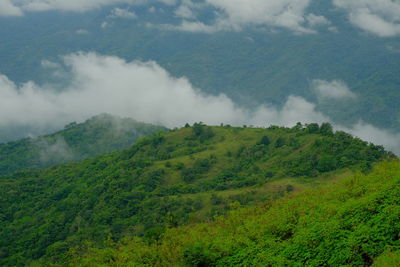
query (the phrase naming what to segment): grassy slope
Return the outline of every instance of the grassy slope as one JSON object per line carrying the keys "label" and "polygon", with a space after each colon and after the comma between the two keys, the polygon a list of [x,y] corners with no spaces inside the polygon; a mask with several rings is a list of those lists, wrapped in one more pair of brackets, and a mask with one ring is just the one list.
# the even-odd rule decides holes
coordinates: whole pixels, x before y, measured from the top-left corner
{"label": "grassy slope", "polygon": [[124,118],[103,114],[92,118],[82,123],[77,124],[73,123],[67,125],[65,129],[53,134],[48,135],[35,138],[27,138],[20,140],[3,144],[0,144],[0,175],[6,175],[22,169],[31,169],[47,167],[63,163],[77,161],[103,154],[128,147],[134,143],[137,139],[162,131],[167,131],[164,127],[138,122],[132,119]]}
{"label": "grassy slope", "polygon": [[[287,192],[299,190],[314,184],[323,183],[329,179],[356,171],[367,171],[373,163],[389,156],[381,147],[373,146],[340,132],[334,135],[329,131],[320,131],[312,125],[304,129],[291,129],[275,127],[264,129],[221,127],[207,127],[199,125],[191,128],[186,128],[143,139],[129,149],[75,163],[32,172],[26,171],[0,179],[0,265],[20,265],[45,255],[57,259],[72,247],[80,246],[89,240],[99,246],[108,239],[117,240],[127,236],[142,236],[149,240],[155,240],[168,228],[185,224],[210,220],[240,206],[246,206],[281,197]],[[259,143],[268,136],[268,142]]]}
{"label": "grassy slope", "polygon": [[95,265],[120,266],[329,266],[399,266],[400,236],[400,162],[384,162],[375,167],[373,172],[368,175],[357,174],[319,187],[290,195],[278,200],[267,202],[256,207],[240,209],[232,212],[226,217],[222,217],[213,222],[169,229],[159,241],[151,243],[138,239],[128,239],[118,245],[109,244],[105,249],[86,248],[85,253],[72,251],[69,259],[71,266],[91,266]]}

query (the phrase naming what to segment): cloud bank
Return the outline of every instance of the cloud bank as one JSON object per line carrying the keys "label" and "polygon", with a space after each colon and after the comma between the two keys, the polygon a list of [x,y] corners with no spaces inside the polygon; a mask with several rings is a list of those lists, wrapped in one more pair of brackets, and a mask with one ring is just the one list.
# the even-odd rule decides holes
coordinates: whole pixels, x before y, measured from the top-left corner
{"label": "cloud bank", "polygon": [[13,4],[10,0],[0,0],[0,16],[19,16],[23,15],[23,13],[21,9]]}
{"label": "cloud bank", "polygon": [[[0,76],[0,126],[5,126],[12,123],[23,124],[37,124],[52,122],[56,124],[63,124],[75,120],[82,120],[94,115],[105,112],[123,116],[127,116],[149,122],[162,124],[170,127],[181,126],[187,122],[191,123],[201,121],[210,124],[230,123],[235,125],[250,124],[264,125],[269,122],[275,124],[294,124],[299,121],[309,122],[314,121],[321,122],[325,120],[324,116],[314,111],[314,105],[299,97],[289,96],[287,103],[281,110],[268,106],[261,106],[253,110],[244,109],[235,105],[232,100],[225,95],[208,95],[193,87],[187,79],[171,77],[168,73],[155,62],[128,62],[116,57],[98,55],[94,53],[79,53],[68,55],[63,58],[65,66],[68,70],[70,85],[61,92],[56,93],[31,82],[17,86],[5,76]],[[42,65],[53,71],[58,78],[63,72],[57,68],[57,64],[44,60]]]}
{"label": "cloud bank", "polygon": [[335,80],[334,80],[330,82],[322,80],[313,80],[312,83],[312,88],[319,98],[323,100],[327,99],[328,100],[330,99],[337,100],[349,98],[356,98],[356,96],[348,87],[343,81]]}
{"label": "cloud bank", "polygon": [[69,11],[76,12],[82,12],[101,7],[108,5],[121,4],[128,4],[132,5],[141,4],[146,2],[146,0],[18,0],[14,1],[8,0],[0,0],[0,15],[6,15],[10,16],[14,15],[21,15],[25,12],[50,11],[49,10]]}
{"label": "cloud bank", "polygon": [[[126,61],[117,57],[103,56],[93,53],[78,53],[63,57],[63,66],[44,60],[43,66],[54,72],[55,76],[64,80],[68,78],[70,84],[60,92],[54,92],[32,82],[17,85],[4,76],[0,76],[0,128],[12,128],[19,125],[27,129],[40,127],[44,130],[61,128],[66,124],[72,121],[83,121],[90,117],[104,112],[126,117],[131,117],[141,121],[160,124],[170,127],[180,127],[186,123],[202,122],[212,125],[218,125],[222,123],[236,125],[254,125],[263,126],[276,125],[293,126],[299,121],[304,123],[317,122],[332,122],[329,118],[316,110],[316,105],[298,96],[289,96],[285,104],[280,108],[269,105],[263,105],[250,109],[238,106],[226,95],[209,95],[194,87],[187,79],[173,77],[155,62]],[[371,141],[385,145],[396,152],[400,152],[399,136],[360,122],[360,123],[345,130]],[[335,85],[335,83],[321,81],[318,83]]]}
{"label": "cloud bank", "polygon": [[110,15],[107,17],[114,18],[130,19],[134,19],[138,17],[137,16],[134,12],[127,9],[118,8],[114,8],[113,10],[112,8]]}
{"label": "cloud bank", "polygon": [[[288,29],[297,33],[315,33],[317,28],[331,23],[325,17],[306,12],[312,0],[206,0],[202,1],[182,0],[152,0],[158,2],[175,7],[175,16],[182,18],[182,24],[177,26],[168,25],[167,28],[185,31],[205,32],[209,33],[222,30],[239,30],[250,25],[268,28],[283,28]],[[77,12],[82,12],[108,5],[126,4],[131,5],[142,5],[151,3],[151,1],[145,0],[37,0],[19,0],[12,2],[9,0],[0,0],[0,16],[12,16],[21,15],[25,12],[34,12],[54,10]],[[215,14],[215,22],[211,24],[205,24],[195,18],[198,11],[207,7],[212,8]],[[117,8],[112,11],[115,17],[134,18],[136,14],[127,10]]]}
{"label": "cloud bank", "polygon": [[[239,0],[205,0],[204,4],[195,4],[189,0],[183,0],[174,13],[184,19],[180,25],[176,26],[169,25],[170,29],[193,32],[201,32],[210,33],[223,30],[229,30],[238,31],[248,26],[255,26],[267,28],[284,28],[297,33],[315,33],[317,28],[322,26],[332,24],[325,17],[306,12],[312,0],[249,0],[245,1]],[[206,24],[195,19],[195,14],[197,10],[203,8],[205,5],[215,9],[216,18],[214,24]]]}
{"label": "cloud bank", "polygon": [[[177,25],[161,25],[165,28],[182,31],[212,33],[219,31],[238,31],[249,26],[263,27],[270,30],[281,29],[287,29],[299,34],[305,34],[316,33],[321,27],[325,27],[332,31],[337,31],[336,27],[325,17],[320,14],[309,13],[308,9],[314,0],[203,0],[199,1],[189,0],[70,0],[0,0],[0,16],[20,16],[27,12],[36,12],[54,10],[74,12],[83,12],[109,5],[150,5],[156,2],[173,7],[175,16],[181,18],[182,22]],[[331,0],[333,5],[347,12],[349,21],[355,26],[369,33],[382,37],[391,37],[400,35],[400,2],[396,0]],[[125,9],[117,8],[112,11],[111,16],[123,18],[136,18],[135,12]],[[207,7],[210,14],[214,13],[215,21],[207,24],[197,19],[197,15]]]}
{"label": "cloud bank", "polygon": [[333,3],[338,7],[347,11],[350,22],[357,27],[365,31],[381,37],[391,37],[400,35],[400,2],[393,0],[333,0]]}

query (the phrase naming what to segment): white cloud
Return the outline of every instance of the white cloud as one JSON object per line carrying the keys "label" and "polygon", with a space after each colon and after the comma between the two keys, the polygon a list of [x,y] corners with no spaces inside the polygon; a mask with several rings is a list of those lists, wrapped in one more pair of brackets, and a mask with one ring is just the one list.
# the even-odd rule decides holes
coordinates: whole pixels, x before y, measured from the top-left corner
{"label": "white cloud", "polygon": [[345,9],[348,13],[349,19],[353,25],[362,29],[363,30],[381,37],[390,37],[400,35],[400,2],[393,0],[333,0],[333,3],[338,7]]}
{"label": "white cloud", "polygon": [[85,29],[79,29],[75,31],[76,34],[81,35],[86,35],[90,33]]}
{"label": "white cloud", "polygon": [[318,16],[314,14],[308,14],[306,18],[309,25],[313,28],[323,26],[332,24],[331,23],[331,22],[323,16]]}
{"label": "white cloud", "polygon": [[70,148],[63,137],[58,136],[55,141],[51,142],[51,143],[43,139],[38,140],[33,138],[33,145],[39,149],[39,159],[42,164],[50,164],[54,163],[65,162],[73,160],[75,157],[73,150]]}
{"label": "white cloud", "polygon": [[120,18],[129,19],[133,19],[137,18],[137,16],[134,12],[127,9],[118,8],[114,8],[113,10],[112,8],[110,15],[107,17],[114,18]]}
{"label": "white cloud", "polygon": [[[78,12],[82,12],[101,7],[108,5],[123,4],[129,4],[131,5],[142,4],[146,2],[146,0],[17,0],[14,4],[9,0],[0,0],[0,16],[4,16],[21,15],[25,12],[33,12],[54,10],[67,11]],[[171,2],[167,1],[163,0],[166,2]]]}
{"label": "white cloud", "polygon": [[319,80],[313,80],[312,83],[312,88],[320,99],[335,99],[337,100],[347,98],[355,98],[356,96],[348,87],[344,82],[338,80],[334,80],[330,82],[329,81]]}
{"label": "white cloud", "polygon": [[10,0],[0,0],[0,16],[19,16],[23,15],[23,13],[21,9],[13,4],[12,3]]}
{"label": "white cloud", "polygon": [[[189,0],[183,0],[181,4],[175,11],[176,15],[184,18],[182,24],[173,26],[169,25],[169,29],[193,32],[199,32],[212,33],[218,31],[239,31],[248,26],[258,26],[270,29],[281,28],[289,29],[294,32],[303,34],[316,33],[315,28],[328,25],[331,23],[325,17],[305,12],[312,0],[249,0],[245,1],[239,0],[206,0],[201,4],[193,2]],[[195,10],[203,8],[206,6],[215,8],[216,19],[214,23],[210,24],[205,24],[200,21],[187,21],[187,19],[195,19]]]}
{"label": "white cloud", "polygon": [[349,128],[345,127],[337,126],[336,128],[350,133],[355,136],[367,141],[380,145],[384,146],[387,150],[391,151],[400,155],[400,134],[391,132],[392,131],[380,129],[372,125],[360,122]]}
{"label": "white cloud", "polygon": [[159,26],[154,26],[156,25],[149,24],[149,26],[156,27],[160,27],[164,29],[188,32],[201,33],[214,33],[220,30],[222,30],[226,28],[220,25],[208,25],[203,23],[203,22],[183,20],[181,24],[177,25],[173,25],[167,24]]}
{"label": "white cloud", "polygon": [[[297,121],[309,122],[316,121],[321,122],[327,119],[321,114],[314,111],[315,106],[301,98],[292,96],[288,98],[286,105],[281,109],[270,106],[260,106],[252,110],[236,106],[232,100],[224,95],[208,95],[193,87],[187,79],[171,77],[164,69],[154,62],[128,62],[116,57],[102,56],[92,53],[85,54],[79,53],[64,57],[64,63],[69,72],[70,85],[62,91],[56,92],[47,90],[31,82],[18,86],[4,76],[0,76],[0,127],[11,125],[41,126],[46,127],[51,123],[56,127],[60,127],[71,121],[80,121],[104,112],[122,116],[132,117],[139,120],[155,123],[159,123],[171,127],[180,126],[187,122],[191,123],[201,121],[210,124],[229,123],[234,125],[251,124],[262,125],[275,124],[294,125]],[[57,72],[57,65],[48,61],[43,61],[43,65]]]}
{"label": "white cloud", "polygon": [[315,109],[316,105],[305,100],[304,98],[296,96],[289,96],[286,102],[281,109],[279,109],[273,106],[264,105],[258,107],[251,117],[246,120],[248,124],[263,126],[261,125],[271,125],[294,126],[297,122],[308,123],[316,122],[318,123],[327,122],[331,120]]}
{"label": "white cloud", "polygon": [[314,30],[305,27],[304,25],[306,21],[305,14],[307,8],[312,0],[249,0],[245,1],[237,0],[206,0],[207,3],[223,11],[226,18],[222,18],[228,21],[232,28],[239,28],[248,25],[261,25],[271,27],[280,27],[287,28],[294,31],[304,33],[310,33]]}
{"label": "white cloud", "polygon": [[180,5],[174,12],[176,16],[181,17],[187,19],[196,17],[195,16],[191,8],[185,5]]}
{"label": "white cloud", "polygon": [[[330,23],[325,17],[313,14],[307,13],[307,9],[312,0],[206,0],[202,1],[182,0],[154,0],[167,5],[176,6],[174,13],[178,17],[183,19],[182,24],[177,26],[168,25],[168,29],[197,32],[203,32],[210,33],[223,30],[232,31],[237,31],[248,26],[259,26],[271,29],[280,28],[288,29],[297,33],[315,33],[318,27],[329,25]],[[22,15],[23,12],[27,12],[55,10],[79,12],[82,12],[108,5],[123,4],[136,5],[149,3],[147,0],[40,0],[18,0],[17,4],[12,5],[10,0],[0,0],[0,8],[2,2],[4,6],[3,10],[12,15]],[[210,7],[215,9],[215,21],[211,24],[206,24],[196,19],[196,14],[206,7]],[[137,14],[126,9],[116,8],[112,10],[110,17],[131,18],[135,18]]]}
{"label": "white cloud", "polygon": [[[64,65],[58,68],[66,68],[70,83],[65,89],[56,92],[48,90],[32,82],[26,83],[18,86],[4,76],[0,76],[0,128],[6,129],[21,125],[25,128],[60,129],[64,125],[72,121],[82,121],[90,117],[104,112],[148,122],[162,124],[169,127],[182,126],[187,122],[191,123],[202,121],[211,125],[218,125],[222,123],[236,125],[257,125],[262,126],[277,125],[292,126],[299,122],[307,123],[314,122],[331,122],[330,118],[315,110],[316,105],[296,96],[289,96],[282,108],[269,105],[261,105],[251,110],[237,105],[225,95],[209,95],[193,87],[186,78],[175,78],[154,62],[127,62],[120,58],[89,53],[78,53],[63,57]],[[377,128],[367,124],[360,123],[346,130],[369,141],[373,141],[392,149],[396,152],[400,152],[400,136]],[[47,61],[43,61],[45,67],[56,71],[58,65]],[[341,130],[345,127],[335,126]]]}
{"label": "white cloud", "polygon": [[111,25],[109,22],[105,21],[103,21],[100,26],[102,26],[100,27],[104,29],[110,27]]}

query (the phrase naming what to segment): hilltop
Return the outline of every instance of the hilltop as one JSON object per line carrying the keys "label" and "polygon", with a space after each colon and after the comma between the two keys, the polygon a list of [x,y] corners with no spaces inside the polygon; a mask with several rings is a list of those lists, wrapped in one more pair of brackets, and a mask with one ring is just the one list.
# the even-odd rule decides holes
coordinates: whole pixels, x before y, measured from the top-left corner
{"label": "hilltop", "polygon": [[40,258],[62,263],[71,249],[90,243],[95,247],[102,247],[108,242],[130,237],[141,237],[150,242],[159,239],[168,228],[195,223],[210,221],[240,207],[250,206],[280,198],[286,194],[362,172],[369,172],[375,163],[394,156],[380,147],[363,141],[343,132],[333,132],[329,123],[304,125],[299,124],[292,128],[272,126],[268,128],[209,127],[198,123],[192,126],[144,138],[127,149],[83,161],[36,171],[22,171],[0,179],[0,225],[0,265],[21,265]]}
{"label": "hilltop", "polygon": [[102,114],[91,118],[82,123],[73,122],[69,124],[62,130],[52,134],[31,138],[26,138],[8,143],[0,144],[0,175],[8,175],[16,171],[24,169],[32,169],[48,167],[64,163],[77,161],[129,147],[137,140],[145,136],[151,135],[158,132],[164,132],[168,130],[165,127],[139,122],[129,118],[123,118],[106,114]]}

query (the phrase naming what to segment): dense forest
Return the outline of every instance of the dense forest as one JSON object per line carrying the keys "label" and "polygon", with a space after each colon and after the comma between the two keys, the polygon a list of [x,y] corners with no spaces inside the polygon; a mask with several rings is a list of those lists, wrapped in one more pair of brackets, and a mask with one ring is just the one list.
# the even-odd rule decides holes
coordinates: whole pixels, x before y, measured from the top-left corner
{"label": "dense forest", "polygon": [[99,249],[88,243],[82,250],[72,250],[65,264],[69,266],[364,266],[389,267],[400,266],[400,165],[398,161],[381,163],[368,175],[358,174],[318,188],[287,196],[279,200],[266,202],[256,207],[245,208],[230,212],[226,218],[221,217],[212,222],[168,229],[159,240],[150,242],[142,238],[128,238],[117,244],[110,242],[106,248]]}
{"label": "dense forest", "polygon": [[[256,217],[262,219],[265,208],[286,195],[336,181],[344,177],[363,177],[361,173],[369,173],[376,162],[396,157],[379,146],[372,145],[341,131],[334,132],[329,123],[300,125],[290,128],[272,126],[268,128],[233,127],[229,126],[211,127],[198,123],[183,128],[143,138],[128,149],[74,163],[38,170],[24,170],[0,179],[0,266],[20,266],[40,260],[39,264],[47,265],[51,262],[64,265],[73,254],[73,260],[91,262],[98,249],[101,256],[97,259],[109,265],[118,258],[111,247],[114,242],[133,240],[127,249],[137,245],[145,249],[123,258],[138,265],[143,264],[185,263],[197,266],[256,262],[259,258],[267,260],[264,249],[276,243],[274,258],[284,263],[297,258],[305,262],[304,256],[299,256],[295,248],[287,249],[290,257],[286,258],[277,251],[282,246],[277,239],[290,240],[296,236],[296,221],[310,203],[301,203],[285,198],[282,203],[289,201],[300,208],[298,212],[286,204],[277,204],[288,207],[281,211],[284,215],[264,213],[268,216],[275,216],[274,220],[258,221],[254,226],[269,229],[267,222],[276,226],[276,231],[267,237],[249,229],[244,231],[252,236],[242,242],[240,236],[234,238],[235,228],[226,227],[220,234],[222,239],[215,238],[217,244],[205,243],[208,237],[199,230],[193,229],[193,236],[199,234],[206,239],[185,247],[180,245],[179,237],[191,242],[192,230],[182,230],[182,235],[173,232],[172,228],[206,222],[219,225],[221,216],[233,212],[227,220],[236,220],[249,212],[249,222]],[[170,235],[176,235],[177,247],[170,247],[175,259],[161,259],[155,253],[168,240]],[[314,212],[320,212],[321,219],[335,214],[334,208],[327,204],[333,211],[325,215],[322,207]],[[322,203],[317,197],[320,193],[310,193],[310,200],[315,196],[315,204]],[[323,233],[316,228],[315,246]],[[231,245],[224,244],[223,236],[234,239]],[[80,255],[83,247],[90,247],[88,254]],[[315,255],[308,251],[307,258],[316,260]],[[380,250],[368,256],[375,257]],[[342,201],[348,200],[345,193]],[[233,231],[227,236],[224,231]],[[245,207],[256,207],[246,211]],[[254,243],[254,249],[247,241]],[[299,249],[304,247],[299,243]]]}
{"label": "dense forest", "polygon": [[8,143],[0,144],[0,175],[10,174],[19,170],[41,168],[69,162],[77,161],[129,147],[137,140],[145,136],[151,135],[158,132],[167,131],[164,127],[138,122],[129,118],[122,118],[106,114],[102,114],[91,118],[82,123],[71,123],[65,126],[64,130],[49,135],[32,138],[26,138]]}

